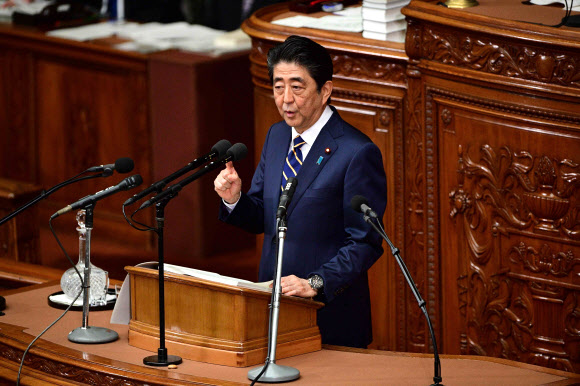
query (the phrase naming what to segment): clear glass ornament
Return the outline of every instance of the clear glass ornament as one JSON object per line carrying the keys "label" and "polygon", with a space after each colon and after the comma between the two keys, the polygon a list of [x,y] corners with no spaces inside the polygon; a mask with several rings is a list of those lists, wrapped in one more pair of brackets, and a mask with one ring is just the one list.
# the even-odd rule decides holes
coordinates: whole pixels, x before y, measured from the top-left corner
{"label": "clear glass ornament", "polygon": [[[106,296],[109,283],[108,273],[100,268],[90,263],[90,281],[89,304],[92,306],[97,306],[106,305]],[[85,224],[85,210],[78,210],[76,218],[78,225],[76,229],[79,234],[79,259],[76,268],[84,279],[84,273],[86,258],[86,244],[87,230]],[[76,270],[71,267],[65,272],[61,278],[61,287],[64,293],[71,301],[75,299],[80,291],[82,291],[82,283]],[[83,302],[83,296],[82,292],[77,301]]]}

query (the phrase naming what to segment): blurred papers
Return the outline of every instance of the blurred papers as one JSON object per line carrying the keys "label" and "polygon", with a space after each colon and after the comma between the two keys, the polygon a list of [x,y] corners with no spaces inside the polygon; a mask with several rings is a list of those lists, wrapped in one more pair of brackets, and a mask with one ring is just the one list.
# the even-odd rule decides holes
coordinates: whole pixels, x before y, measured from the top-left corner
{"label": "blurred papers", "polygon": [[185,22],[179,22],[166,24],[156,23],[149,23],[141,24],[128,22],[124,23],[107,22],[72,28],[55,30],[46,33],[51,36],[80,41],[85,41],[115,36],[129,40],[114,47],[122,50],[146,53],[163,50],[172,49],[213,54],[219,54],[227,52],[249,49],[251,45],[249,37],[242,32],[229,33],[200,25],[192,25]]}
{"label": "blurred papers", "polygon": [[304,16],[300,15],[272,21],[273,24],[298,28],[311,28],[337,31],[352,32],[361,32],[363,29],[360,7],[355,8],[348,8],[344,10],[335,12],[340,15],[330,15],[319,18]]}
{"label": "blurred papers", "polygon": [[[567,4],[565,0],[530,0],[529,3],[536,5],[550,5],[561,4],[564,10],[566,10],[567,6]],[[578,4],[572,6],[571,10],[574,11],[580,11],[580,4],[576,3]]]}

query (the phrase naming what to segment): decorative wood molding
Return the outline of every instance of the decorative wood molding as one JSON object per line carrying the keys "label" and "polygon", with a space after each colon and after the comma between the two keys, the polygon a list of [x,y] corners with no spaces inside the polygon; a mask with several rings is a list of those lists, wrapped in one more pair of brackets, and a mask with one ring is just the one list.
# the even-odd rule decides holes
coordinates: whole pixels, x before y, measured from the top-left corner
{"label": "decorative wood molding", "polygon": [[339,54],[330,52],[334,68],[334,76],[348,78],[361,79],[367,81],[371,81],[374,83],[395,83],[401,85],[406,85],[407,81],[405,72],[406,70],[406,63],[395,63],[382,60],[382,59],[359,56],[355,56],[343,53]]}
{"label": "decorative wood molding", "polygon": [[569,249],[565,251],[556,252],[545,242],[539,250],[532,246],[528,245],[521,241],[519,244],[512,247],[511,250],[510,259],[513,263],[520,264],[526,269],[534,273],[541,273],[545,275],[551,275],[557,277],[565,277],[569,275],[574,267],[580,264],[580,259],[574,255],[573,251]]}
{"label": "decorative wood molding", "polygon": [[[25,369],[34,369],[42,373],[68,380],[91,385],[116,386],[122,385],[126,386],[152,385],[156,384],[161,386],[164,383],[138,382],[129,378],[98,372],[93,369],[89,369],[64,363],[32,354],[28,352],[25,358],[24,365]],[[23,352],[0,342],[0,358],[20,364]]]}
{"label": "decorative wood molding", "polygon": [[[422,112],[423,96],[416,68],[409,66],[407,73],[408,77],[408,89],[405,110],[406,117],[405,138],[405,169],[414,171],[405,173],[405,197],[406,219],[405,248],[408,268],[420,292],[425,294],[425,271],[417,267],[425,267],[427,238],[425,226],[425,209],[427,205],[426,191],[425,150],[425,143]],[[409,306],[413,303],[412,294],[408,291],[404,291],[406,301],[400,305],[400,317],[399,324],[401,331],[399,335],[399,348],[404,350],[421,351],[426,351],[427,346],[426,339],[428,338],[424,318],[419,309]],[[399,288],[406,288],[407,283],[403,280],[398,284]]]}
{"label": "decorative wood molding", "polygon": [[[396,63],[385,61],[379,58],[360,55],[355,55],[342,52],[339,53],[329,50],[333,64],[335,77],[339,78],[354,79],[373,82],[375,84],[395,84],[399,86],[406,86],[407,81],[406,72],[406,62]],[[253,72],[255,78],[259,76],[256,80],[258,85],[265,85],[271,87],[267,73],[267,54],[270,49],[275,46],[273,43],[260,40],[254,40],[250,55],[250,59],[253,65],[257,67]]]}
{"label": "decorative wood molding", "polygon": [[520,117],[524,118],[539,119],[544,119],[555,123],[573,127],[579,125],[579,118],[567,114],[563,114],[548,110],[544,110],[540,108],[530,108],[504,102],[474,97],[447,90],[436,88],[430,88],[429,91],[433,93],[438,99],[444,99],[451,102],[460,102],[465,105],[476,106],[489,111],[493,111],[500,114],[503,113],[516,114]]}
{"label": "decorative wood molding", "polygon": [[407,34],[408,41],[406,45],[408,55],[416,59],[423,59],[451,66],[512,78],[516,78],[576,88],[580,88],[580,54],[573,51],[568,51],[543,44],[523,44],[521,40],[482,34],[460,29],[441,28],[436,25],[424,23],[421,27],[416,27],[412,21]]}

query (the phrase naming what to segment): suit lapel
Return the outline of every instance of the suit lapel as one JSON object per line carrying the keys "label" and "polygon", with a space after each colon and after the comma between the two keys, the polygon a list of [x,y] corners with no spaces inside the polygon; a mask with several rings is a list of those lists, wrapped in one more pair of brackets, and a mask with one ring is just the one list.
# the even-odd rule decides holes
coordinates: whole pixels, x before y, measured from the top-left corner
{"label": "suit lapel", "polygon": [[[278,203],[281,192],[281,186],[283,169],[287,153],[286,149],[289,149],[291,137],[291,128],[284,124],[285,127],[273,136],[272,143],[269,147],[269,153],[268,158],[270,160],[266,166],[271,168],[272,178],[273,182],[264,186],[264,190],[269,192],[268,196],[274,198],[275,203]],[[284,151],[280,151],[280,149],[284,149]]]}
{"label": "suit lapel", "polygon": [[[340,118],[335,110],[332,117],[323,128],[316,139],[297,175],[298,184],[291,203],[288,209],[287,215],[290,216],[294,208],[312,183],[332,157],[338,146],[334,138],[342,133],[338,128]],[[329,152],[325,151],[329,148]]]}

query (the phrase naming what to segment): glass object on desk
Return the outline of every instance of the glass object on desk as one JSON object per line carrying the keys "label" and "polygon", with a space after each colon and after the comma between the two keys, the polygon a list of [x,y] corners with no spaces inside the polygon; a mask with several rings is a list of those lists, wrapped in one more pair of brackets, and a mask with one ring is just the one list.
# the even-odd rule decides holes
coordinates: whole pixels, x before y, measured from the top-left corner
{"label": "glass object on desk", "polygon": [[[76,265],[76,270],[72,267],[67,270],[61,278],[61,287],[64,293],[71,301],[75,299],[80,291],[82,291],[82,281],[78,274],[79,272],[84,281],[84,275],[85,263],[89,258],[90,268],[90,279],[89,306],[101,306],[106,305],[106,297],[109,284],[108,272],[101,269],[90,263],[90,256],[86,256],[86,241],[85,210],[79,210],[76,217],[78,224],[77,230],[79,234],[79,259]],[[81,305],[83,301],[83,294],[81,293],[77,300]]]}

